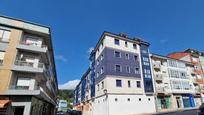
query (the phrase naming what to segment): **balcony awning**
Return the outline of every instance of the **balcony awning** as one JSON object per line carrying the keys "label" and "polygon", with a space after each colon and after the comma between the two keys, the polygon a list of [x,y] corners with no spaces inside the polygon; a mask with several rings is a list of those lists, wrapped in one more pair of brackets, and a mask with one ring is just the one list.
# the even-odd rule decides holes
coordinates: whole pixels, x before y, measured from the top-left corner
{"label": "balcony awning", "polygon": [[0,100],[0,108],[4,108],[8,106],[9,106],[9,105],[11,101],[9,100]]}

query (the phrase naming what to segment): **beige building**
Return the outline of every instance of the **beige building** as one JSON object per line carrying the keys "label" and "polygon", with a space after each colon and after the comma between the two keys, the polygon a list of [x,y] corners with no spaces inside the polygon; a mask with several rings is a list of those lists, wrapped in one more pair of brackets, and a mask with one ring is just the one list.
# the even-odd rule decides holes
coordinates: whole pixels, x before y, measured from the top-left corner
{"label": "beige building", "polygon": [[15,19],[3,16],[0,16],[0,114],[3,115],[50,115],[54,114],[56,103],[56,96],[58,91],[58,87],[55,66],[53,50],[51,37],[50,28],[45,26],[32,23],[17,19]]}

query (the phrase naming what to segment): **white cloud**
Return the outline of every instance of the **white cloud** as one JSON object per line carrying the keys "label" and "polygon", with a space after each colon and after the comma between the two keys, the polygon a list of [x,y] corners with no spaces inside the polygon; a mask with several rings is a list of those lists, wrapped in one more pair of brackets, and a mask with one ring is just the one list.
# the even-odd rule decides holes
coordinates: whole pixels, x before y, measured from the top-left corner
{"label": "white cloud", "polygon": [[87,52],[88,53],[90,54],[94,49],[94,47],[90,47]]}
{"label": "white cloud", "polygon": [[62,62],[67,62],[67,58],[62,55],[56,55],[55,58],[57,60],[64,61]]}
{"label": "white cloud", "polygon": [[58,88],[59,86],[59,89],[71,89],[71,90],[75,89],[75,88],[78,84],[80,81],[81,80],[75,79],[77,80],[72,80],[67,82],[63,84],[59,84]]}

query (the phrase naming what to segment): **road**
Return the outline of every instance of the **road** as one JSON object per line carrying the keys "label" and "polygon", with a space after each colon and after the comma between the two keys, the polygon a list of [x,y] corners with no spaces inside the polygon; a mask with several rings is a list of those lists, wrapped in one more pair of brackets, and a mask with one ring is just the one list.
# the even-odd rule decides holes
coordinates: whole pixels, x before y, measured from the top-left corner
{"label": "road", "polygon": [[171,113],[161,114],[162,115],[197,115],[197,114],[196,110],[191,110],[193,111],[187,111],[175,112]]}

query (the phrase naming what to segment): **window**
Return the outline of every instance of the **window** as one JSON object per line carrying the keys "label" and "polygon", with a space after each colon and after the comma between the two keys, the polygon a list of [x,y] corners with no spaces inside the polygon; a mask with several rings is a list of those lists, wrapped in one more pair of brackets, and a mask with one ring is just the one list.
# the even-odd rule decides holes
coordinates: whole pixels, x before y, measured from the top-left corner
{"label": "window", "polygon": [[128,86],[130,89],[131,85],[130,80],[128,80]]}
{"label": "window", "polygon": [[118,100],[116,97],[115,99],[116,103]]}
{"label": "window", "polygon": [[126,40],[125,43],[125,47],[128,47],[128,44]]}
{"label": "window", "polygon": [[130,73],[130,66],[126,66],[126,72],[129,73]]}
{"label": "window", "polygon": [[3,63],[5,52],[0,52],[0,65],[4,64]]}
{"label": "window", "polygon": [[134,55],[134,60],[137,61],[138,61],[138,56],[136,55]]}
{"label": "window", "polygon": [[125,54],[125,58],[128,59],[129,59],[129,54]]}
{"label": "window", "polygon": [[149,59],[147,57],[143,57],[143,65],[149,66],[150,64],[149,63]]}
{"label": "window", "polygon": [[99,84],[97,85],[98,89],[97,91],[99,91],[100,88]]}
{"label": "window", "polygon": [[169,69],[169,76],[172,78],[179,78],[179,72],[176,70]]}
{"label": "window", "polygon": [[151,78],[151,73],[149,69],[144,69],[145,78]]}
{"label": "window", "polygon": [[9,41],[10,36],[11,32],[7,30],[0,29],[0,40],[7,42]]}
{"label": "window", "polygon": [[101,82],[102,86],[102,90],[104,87],[104,81]]}
{"label": "window", "polygon": [[102,53],[101,58],[102,61],[104,59],[104,55]]}
{"label": "window", "polygon": [[120,45],[120,41],[118,39],[114,39],[115,46],[116,45]]}
{"label": "window", "polygon": [[97,79],[99,77],[100,73],[98,71],[97,74]]}
{"label": "window", "polygon": [[139,68],[135,68],[135,74],[140,74],[140,69]]}
{"label": "window", "polygon": [[104,72],[104,67],[102,67],[101,70],[101,74],[105,73]]}
{"label": "window", "polygon": [[130,101],[130,98],[126,99],[129,101]]}
{"label": "window", "polygon": [[137,49],[137,45],[135,44],[133,44],[133,48],[136,49]]}
{"label": "window", "polygon": [[137,88],[141,88],[141,82],[140,81],[136,81]]}
{"label": "window", "polygon": [[141,98],[139,98],[139,101],[141,101]]}
{"label": "window", "polygon": [[117,51],[115,51],[115,57],[119,57],[120,58],[121,57],[121,53]]}
{"label": "window", "polygon": [[185,79],[187,79],[187,75],[186,74],[188,73],[184,72],[180,72],[180,78]]}
{"label": "window", "polygon": [[148,102],[149,101],[152,99],[148,98]]}
{"label": "window", "polygon": [[167,63],[168,61],[168,66],[175,67],[177,67],[177,62],[174,60],[168,60]]}
{"label": "window", "polygon": [[143,54],[147,54],[148,52],[148,50],[144,49],[142,51]]}
{"label": "window", "polygon": [[120,65],[115,65],[115,71],[118,72],[122,72],[121,67]]}
{"label": "window", "polygon": [[97,61],[97,65],[99,65],[99,58]]}
{"label": "window", "polygon": [[122,81],[120,80],[116,80],[116,87],[122,87]]}

